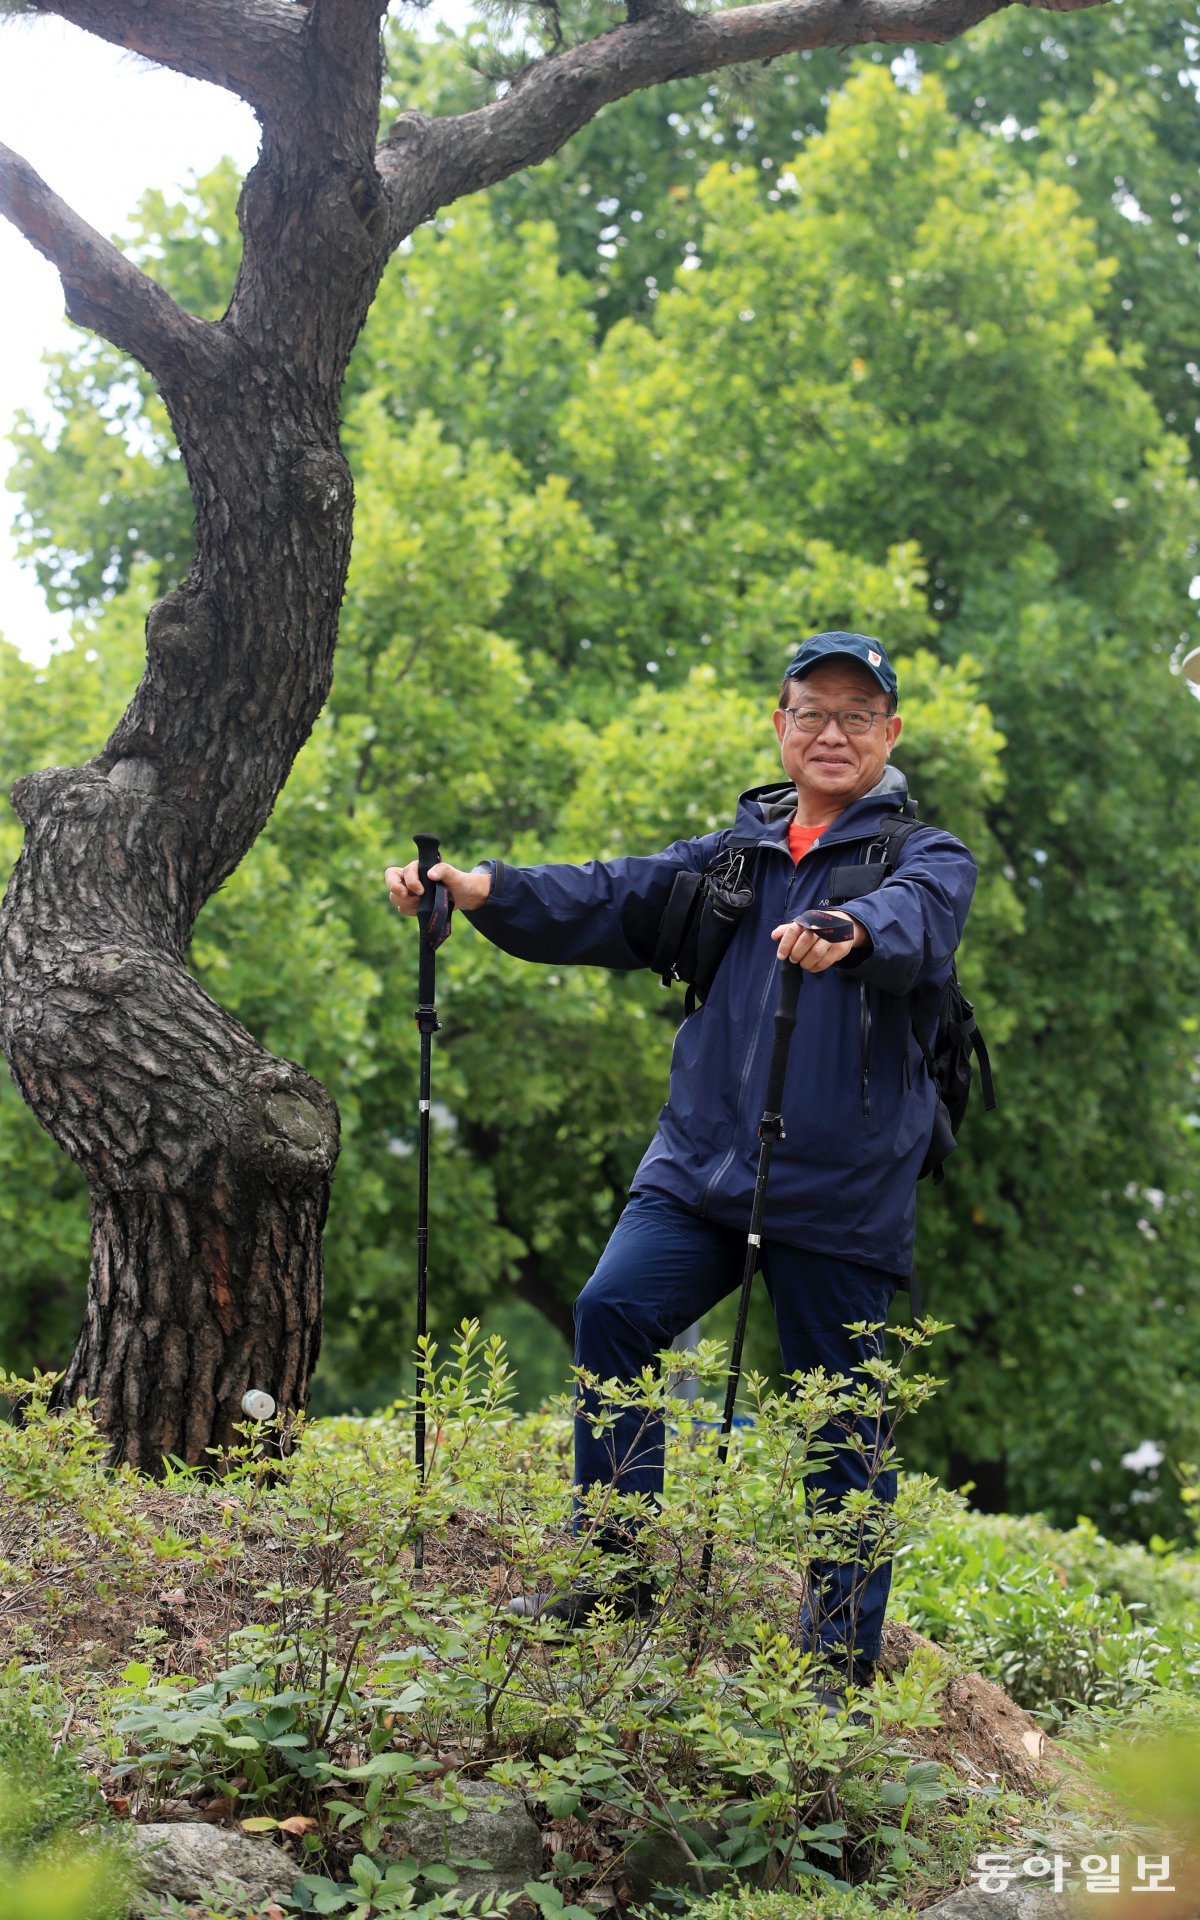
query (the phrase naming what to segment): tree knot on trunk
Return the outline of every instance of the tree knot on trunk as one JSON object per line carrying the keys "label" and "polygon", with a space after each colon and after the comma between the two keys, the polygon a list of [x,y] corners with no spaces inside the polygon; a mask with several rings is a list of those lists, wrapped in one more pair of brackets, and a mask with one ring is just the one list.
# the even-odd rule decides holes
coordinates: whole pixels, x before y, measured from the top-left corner
{"label": "tree knot on trunk", "polygon": [[686,10],[679,4],[679,0],[627,0],[626,14],[629,21],[635,24],[653,17],[666,18],[680,18]]}
{"label": "tree knot on trunk", "polygon": [[400,113],[389,128],[383,139],[383,149],[390,155],[411,157],[425,145],[434,129],[434,121],[428,116],[411,108]]}
{"label": "tree knot on trunk", "polygon": [[108,778],[111,785],[121,791],[146,794],[155,794],[159,784],[159,770],[147,757],[128,755],[117,760],[108,770]]}
{"label": "tree knot on trunk", "polygon": [[73,793],[79,778],[79,769],[51,767],[28,775],[15,782],[10,791],[10,801],[17,816],[26,827],[33,825],[40,817],[53,811],[58,800]]}
{"label": "tree knot on trunk", "polygon": [[379,177],[374,168],[355,177],[350,190],[351,204],[368,237],[376,244],[385,241],[388,225],[388,210]]}
{"label": "tree knot on trunk", "polygon": [[290,490],[294,503],[309,517],[326,520],[335,513],[348,511],[352,504],[352,482],[348,464],[340,452],[331,447],[307,447],[293,458],[290,473]]}
{"label": "tree knot on trunk", "polygon": [[314,1187],[328,1181],[339,1151],[339,1125],[336,1105],[321,1084],[298,1068],[281,1061],[257,1073],[248,1085],[238,1149],[272,1186],[284,1190]]}
{"label": "tree knot on trunk", "polygon": [[216,611],[208,594],[180,589],[167,594],[150,608],[146,623],[149,656],[157,664],[192,673],[209,655],[218,631]]}

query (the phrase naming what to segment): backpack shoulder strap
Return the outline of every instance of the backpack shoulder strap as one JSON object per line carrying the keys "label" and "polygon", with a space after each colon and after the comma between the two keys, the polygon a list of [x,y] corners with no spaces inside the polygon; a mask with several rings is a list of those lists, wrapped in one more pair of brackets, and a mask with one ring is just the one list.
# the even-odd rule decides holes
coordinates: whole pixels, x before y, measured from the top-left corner
{"label": "backpack shoulder strap", "polygon": [[920,820],[917,815],[915,802],[908,800],[895,816],[882,825],[873,844],[884,848],[883,863],[889,875],[894,870],[902,847],[915,833],[931,827],[932,823]]}
{"label": "backpack shoulder strap", "polygon": [[910,800],[880,827],[868,846],[865,859],[853,864],[834,868],[830,878],[830,899],[839,905],[876,888],[894,872],[902,846],[915,833],[931,825],[917,818],[915,801]]}
{"label": "backpack shoulder strap", "polygon": [[682,947],[703,883],[702,873],[685,868],[675,876],[662,917],[650,963],[653,970],[661,976],[664,986],[672,983],[674,962]]}
{"label": "backpack shoulder strap", "polygon": [[974,1026],[971,1036],[971,1042],[979,1067],[984,1109],[988,1111],[995,1110],[997,1104],[988,1050],[978,1026]]}

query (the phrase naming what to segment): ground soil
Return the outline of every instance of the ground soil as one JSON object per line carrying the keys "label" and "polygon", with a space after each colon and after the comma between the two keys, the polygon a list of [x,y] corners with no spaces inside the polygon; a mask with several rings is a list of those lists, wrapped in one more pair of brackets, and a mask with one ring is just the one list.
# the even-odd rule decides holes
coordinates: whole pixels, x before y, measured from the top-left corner
{"label": "ground soil", "polygon": [[[273,1523],[269,1501],[239,1496],[216,1485],[175,1490],[141,1484],[117,1537],[98,1537],[93,1518],[64,1502],[55,1506],[0,1496],[0,1658],[50,1668],[67,1689],[115,1683],[130,1660],[146,1660],[160,1670],[205,1679],[225,1662],[232,1635],[241,1627],[278,1618],[271,1588],[320,1588],[331,1576],[326,1551],[318,1542],[300,1546]],[[939,1702],[941,1725],[907,1732],[904,1745],[917,1755],[938,1760],[969,1780],[999,1782],[1032,1799],[1046,1794],[1056,1771],[1055,1754],[1035,1720],[992,1683],[947,1661],[950,1674]],[[480,1516],[460,1512],[425,1540],[425,1583],[485,1595],[501,1605],[509,1588],[509,1547]],[[933,1644],[903,1624],[887,1624],[881,1667],[887,1675],[902,1670],[915,1649]],[[339,1564],[339,1593],[344,1601],[368,1597],[368,1581],[354,1578],[354,1539],[348,1539]],[[352,1604],[345,1611],[347,1642],[351,1634]]]}
{"label": "ground soil", "polygon": [[[1032,1715],[1015,1704],[1001,1689],[976,1672],[954,1673],[939,1698],[940,1726],[912,1731],[905,1740],[924,1756],[944,1763],[955,1771],[1006,1785],[1033,1798],[1045,1793],[1052,1779],[1056,1752]],[[903,1669],[916,1647],[932,1648],[933,1643],[907,1626],[889,1623],[886,1627],[881,1665],[887,1675]]]}

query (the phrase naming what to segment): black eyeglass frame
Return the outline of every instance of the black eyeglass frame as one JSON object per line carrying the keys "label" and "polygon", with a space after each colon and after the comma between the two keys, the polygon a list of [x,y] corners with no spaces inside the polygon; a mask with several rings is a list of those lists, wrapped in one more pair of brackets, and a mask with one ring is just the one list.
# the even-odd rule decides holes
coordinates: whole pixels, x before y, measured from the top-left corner
{"label": "black eyeglass frame", "polygon": [[[815,736],[823,731],[832,717],[841,729],[848,737],[864,737],[872,731],[875,718],[889,717],[887,710],[851,708],[835,710],[798,706],[789,706],[780,710],[790,717],[797,732],[807,736]],[[801,712],[819,716],[818,725],[803,727],[796,716]],[[867,724],[862,726],[848,726],[846,718],[850,714],[866,719]]]}

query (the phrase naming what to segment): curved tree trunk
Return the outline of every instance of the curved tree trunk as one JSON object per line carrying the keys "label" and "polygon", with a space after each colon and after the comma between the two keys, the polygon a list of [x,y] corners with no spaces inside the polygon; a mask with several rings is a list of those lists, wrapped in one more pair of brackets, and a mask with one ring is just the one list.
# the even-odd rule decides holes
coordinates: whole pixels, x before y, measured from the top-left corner
{"label": "curved tree trunk", "polygon": [[[92,1190],[93,1249],[86,1323],[60,1392],[92,1399],[117,1456],[152,1470],[166,1451],[193,1461],[231,1439],[247,1387],[265,1388],[282,1408],[303,1407],[320,1340],[321,1236],[339,1134],[334,1102],[302,1068],[272,1057],[204,992],[186,970],[183,957],[198,909],[251,846],[326,695],[349,542],[352,491],[332,426],[340,369],[322,406],[270,405],[270,388],[238,396],[239,380],[222,381],[225,422],[205,418],[203,486],[197,486],[200,555],[189,582],[150,613],[146,673],[128,712],[97,762],[24,779],[12,797],[26,828],[26,843],[0,917],[4,1044],[17,1084],[42,1123],[85,1170]],[[186,454],[199,425],[174,408]]]}
{"label": "curved tree trunk", "polygon": [[[214,328],[164,305],[135,345],[156,375],[182,449],[196,510],[196,561],[185,584],[150,610],[145,672],[128,710],[95,762],[22,779],[12,793],[26,840],[0,916],[1,1036],[16,1083],[42,1124],[83,1169],[91,1186],[92,1252],[86,1321],[58,1395],[92,1400],[117,1457],[154,1472],[167,1452],[194,1463],[231,1440],[247,1388],[266,1389],[282,1410],[304,1407],[321,1337],[321,1237],[339,1138],[335,1103],[301,1067],[273,1057],[198,986],[183,959],[199,909],[252,846],[327,695],[351,538],[352,485],[338,442],[338,399],[349,354],[387,256],[388,234],[370,233],[380,61],[377,7],[356,6],[358,39],[343,30],[336,63],[313,62],[293,128],[270,129],[241,199],[244,259],[229,314]],[[74,298],[76,313],[94,299],[86,285]]]}

